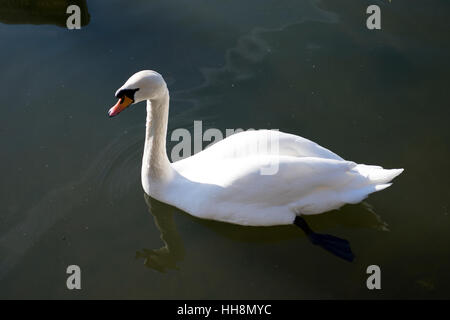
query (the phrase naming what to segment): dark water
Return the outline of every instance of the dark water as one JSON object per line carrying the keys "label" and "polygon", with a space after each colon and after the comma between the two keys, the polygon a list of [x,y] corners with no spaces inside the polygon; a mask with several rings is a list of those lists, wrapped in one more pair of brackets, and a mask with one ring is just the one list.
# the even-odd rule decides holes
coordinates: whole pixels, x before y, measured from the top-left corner
{"label": "dark water", "polygon": [[[282,299],[321,298],[450,298],[449,145],[449,64],[448,1],[360,1],[266,0],[78,1],[83,11],[83,29],[68,31],[64,26],[65,15],[61,11],[67,0],[26,2],[0,1],[0,136],[2,176],[0,182],[0,298],[271,298]],[[294,227],[249,228],[195,219],[174,208],[145,197],[139,181],[146,112],[143,103],[112,120],[105,113],[114,102],[114,92],[132,73],[149,68],[163,73],[172,95],[168,134],[177,127],[192,130],[194,121],[203,120],[203,128],[273,128],[307,137],[353,161],[406,169],[391,188],[371,196],[365,203],[306,219],[314,229],[349,239],[357,258],[349,264],[310,244],[300,230]],[[378,4],[382,11],[382,31],[368,31],[365,24],[367,5]],[[366,266],[378,264],[382,272],[382,290],[370,292],[366,287]],[[66,268],[73,263],[82,269],[82,291],[69,291],[66,287]]]}

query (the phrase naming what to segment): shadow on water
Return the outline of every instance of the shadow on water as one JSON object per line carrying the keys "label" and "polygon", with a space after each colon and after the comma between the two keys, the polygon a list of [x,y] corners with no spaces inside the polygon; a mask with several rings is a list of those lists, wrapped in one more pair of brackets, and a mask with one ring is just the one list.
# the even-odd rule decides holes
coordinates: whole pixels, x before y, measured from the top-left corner
{"label": "shadow on water", "polygon": [[160,237],[164,244],[164,246],[158,249],[144,249],[136,252],[136,258],[144,258],[144,265],[149,268],[162,272],[165,272],[170,269],[179,269],[176,264],[184,259],[185,252],[183,242],[176,228],[173,215],[175,208],[158,201],[144,194],[145,201],[148,207],[149,212],[153,215],[154,221],[157,228],[160,232]]}
{"label": "shadow on water", "polygon": [[90,19],[86,0],[33,0],[23,0],[19,1],[15,0],[0,0],[0,22],[7,24],[15,24],[54,25],[66,28],[66,21],[69,15],[65,12],[70,5],[76,5],[80,7],[81,11],[81,26],[85,26],[89,23]]}
{"label": "shadow on water", "polygon": [[[285,241],[305,237],[304,233],[295,226],[252,227],[236,225],[209,220],[198,219],[185,213],[174,207],[161,202],[145,194],[143,194],[149,211],[153,216],[155,224],[160,233],[160,237],[164,244],[161,248],[155,249],[149,249],[145,248],[136,252],[136,259],[143,259],[146,267],[150,268],[163,273],[171,269],[176,270],[180,270],[179,263],[185,258],[185,251],[182,238],[177,230],[173,214],[178,212],[186,215],[196,222],[212,230],[216,233],[232,240],[240,242],[267,243]],[[388,231],[387,224],[381,220],[368,203],[364,202],[356,205],[347,205],[342,209],[319,215],[306,217],[309,223],[317,230],[324,230],[341,226],[349,228],[369,228],[381,231]]]}

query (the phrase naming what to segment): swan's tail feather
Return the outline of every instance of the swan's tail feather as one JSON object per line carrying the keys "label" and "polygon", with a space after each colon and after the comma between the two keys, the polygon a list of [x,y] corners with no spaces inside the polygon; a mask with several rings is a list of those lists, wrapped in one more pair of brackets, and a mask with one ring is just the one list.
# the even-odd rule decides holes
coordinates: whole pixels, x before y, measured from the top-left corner
{"label": "swan's tail feather", "polygon": [[344,203],[356,204],[367,198],[369,194],[386,189],[387,188],[393,184],[391,183],[387,183],[389,184],[384,184],[370,185],[360,188],[349,190],[341,194],[341,198]]}
{"label": "swan's tail feather", "polygon": [[375,192],[378,191],[384,190],[385,189],[391,186],[393,184],[391,183],[388,183],[384,184],[379,184],[374,186]]}
{"label": "swan's tail feather", "polygon": [[361,175],[367,179],[368,179],[370,184],[386,184],[402,173],[405,169],[383,169],[382,167],[376,166],[364,165],[358,164],[354,169]]}
{"label": "swan's tail feather", "polygon": [[354,181],[347,186],[347,188],[341,191],[341,200],[345,203],[357,203],[365,199],[370,194],[387,188],[392,185],[391,181],[396,177],[402,173],[405,169],[383,169],[383,167],[358,164],[358,165],[352,169],[355,170],[358,176]]}

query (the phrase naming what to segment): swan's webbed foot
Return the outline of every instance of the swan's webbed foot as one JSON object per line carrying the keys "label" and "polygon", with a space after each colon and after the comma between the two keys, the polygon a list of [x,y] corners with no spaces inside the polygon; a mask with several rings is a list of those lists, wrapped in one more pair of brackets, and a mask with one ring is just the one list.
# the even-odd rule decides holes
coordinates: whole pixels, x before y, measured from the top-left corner
{"label": "swan's webbed foot", "polygon": [[320,246],[326,250],[341,258],[350,262],[354,260],[354,255],[350,247],[350,243],[346,240],[331,235],[315,233],[308,225],[304,219],[299,216],[297,216],[294,221],[294,224],[303,230],[313,244]]}

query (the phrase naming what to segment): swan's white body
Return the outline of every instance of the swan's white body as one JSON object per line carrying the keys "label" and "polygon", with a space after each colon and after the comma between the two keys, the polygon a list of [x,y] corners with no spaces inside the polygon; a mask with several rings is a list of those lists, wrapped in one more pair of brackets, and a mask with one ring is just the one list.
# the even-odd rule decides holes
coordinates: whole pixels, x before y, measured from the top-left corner
{"label": "swan's white body", "polygon": [[[401,173],[403,169],[386,170],[381,167],[357,164],[343,159],[334,153],[311,141],[295,135],[275,131],[261,130],[237,133],[190,157],[174,163],[169,162],[166,151],[166,141],[169,101],[169,95],[165,82],[159,74],[153,71],[141,71],[130,78],[120,90],[138,88],[136,102],[147,100],[147,125],[142,170],[142,184],[146,193],[156,199],[174,206],[196,217],[244,225],[263,226],[291,224],[297,215],[306,215],[317,214],[338,208],[347,203],[356,203],[361,201],[373,192],[381,190],[391,185],[390,181]],[[258,145],[265,144],[269,141],[277,141],[278,148],[254,148]],[[264,174],[262,168],[273,168],[277,167],[275,174]]]}

